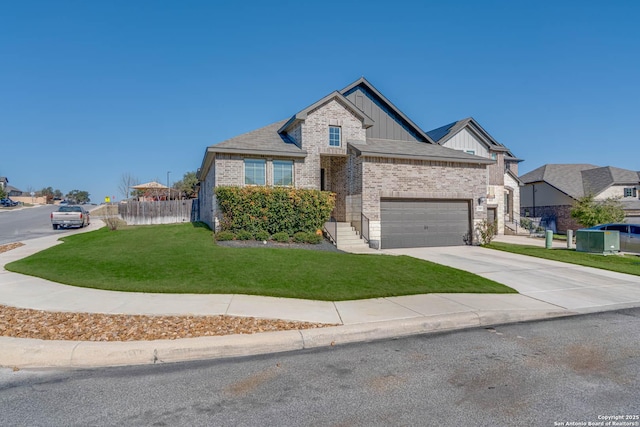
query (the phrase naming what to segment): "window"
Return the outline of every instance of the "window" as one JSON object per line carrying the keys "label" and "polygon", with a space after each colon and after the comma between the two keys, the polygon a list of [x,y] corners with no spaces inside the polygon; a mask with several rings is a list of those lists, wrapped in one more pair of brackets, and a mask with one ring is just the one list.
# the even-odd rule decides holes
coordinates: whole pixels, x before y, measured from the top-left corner
{"label": "window", "polygon": [[628,231],[628,226],[626,225],[618,224],[616,225],[610,225],[605,227],[606,230],[617,231],[618,231],[621,233],[627,233]]}
{"label": "window", "polygon": [[465,150],[466,153],[470,154],[475,155],[475,150]]}
{"label": "window", "polygon": [[338,147],[342,146],[341,145],[341,128],[336,126],[329,126],[329,146]]}
{"label": "window", "polygon": [[273,162],[273,186],[293,186],[293,161],[275,160]]}
{"label": "window", "polygon": [[637,196],[637,192],[636,188],[632,187],[630,188],[624,188],[624,197],[635,197]]}
{"label": "window", "polygon": [[497,160],[497,153],[491,153],[491,159],[493,160]]}
{"label": "window", "polygon": [[245,169],[245,185],[265,185],[265,169],[266,162],[262,159],[245,159],[244,163]]}

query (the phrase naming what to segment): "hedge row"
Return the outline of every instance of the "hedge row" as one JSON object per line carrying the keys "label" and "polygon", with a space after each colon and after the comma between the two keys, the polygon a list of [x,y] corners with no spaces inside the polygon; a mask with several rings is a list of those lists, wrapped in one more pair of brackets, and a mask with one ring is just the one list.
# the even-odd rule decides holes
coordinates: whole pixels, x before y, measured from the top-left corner
{"label": "hedge row", "polygon": [[291,236],[298,232],[313,232],[322,228],[324,223],[329,220],[331,212],[335,205],[335,194],[328,192],[315,190],[280,187],[268,187],[252,186],[250,187],[219,187],[215,189],[218,205],[222,211],[221,229],[226,231],[237,232],[244,230],[254,235],[260,232],[265,232],[271,235],[283,232]]}
{"label": "hedge row", "polygon": [[254,236],[249,232],[245,230],[241,230],[236,233],[229,231],[221,231],[215,234],[216,240],[221,241],[239,240],[244,241],[250,240],[265,241],[269,240],[281,243],[291,243],[289,242],[302,243],[319,244],[324,240],[321,234],[309,232],[298,232],[291,236],[284,232],[275,233],[274,235],[270,236],[261,232]]}

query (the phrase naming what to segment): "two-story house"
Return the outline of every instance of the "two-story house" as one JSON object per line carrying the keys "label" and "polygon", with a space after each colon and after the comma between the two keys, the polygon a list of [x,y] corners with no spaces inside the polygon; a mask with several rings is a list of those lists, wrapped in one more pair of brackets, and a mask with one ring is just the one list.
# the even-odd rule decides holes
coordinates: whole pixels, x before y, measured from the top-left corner
{"label": "two-story house", "polygon": [[[393,104],[365,79],[361,78],[343,89],[329,94],[286,119],[208,147],[197,175],[200,181],[199,199],[201,220],[218,230],[220,217],[214,192],[216,186],[242,186],[251,185],[286,186],[333,191],[336,195],[336,206],[332,215],[332,220],[351,224],[367,239],[371,247],[380,248],[461,245],[478,242],[474,235],[478,224],[487,217],[488,209],[499,206],[499,202],[492,200],[503,191],[504,181],[499,181],[492,187],[491,167],[503,168],[508,150],[486,136],[486,153],[479,150],[473,153],[439,144]],[[513,205],[517,211],[517,198],[513,196]],[[516,188],[516,179],[508,185]],[[470,120],[468,126],[479,126]]]}

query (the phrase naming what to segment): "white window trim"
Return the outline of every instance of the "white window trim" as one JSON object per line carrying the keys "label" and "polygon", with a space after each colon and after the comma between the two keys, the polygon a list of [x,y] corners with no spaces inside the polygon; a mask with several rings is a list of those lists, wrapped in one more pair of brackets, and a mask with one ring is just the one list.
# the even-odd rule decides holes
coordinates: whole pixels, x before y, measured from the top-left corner
{"label": "white window trim", "polygon": [[[336,147],[334,148],[342,147],[342,126],[330,125],[329,128],[329,136],[328,143],[329,147]],[[333,129],[338,129],[339,137],[338,145],[333,145],[331,144],[332,138],[331,130]]]}
{"label": "white window trim", "polygon": [[[294,187],[295,185],[295,163],[293,160],[281,159],[275,159],[271,162],[272,164],[272,172],[273,186],[284,187]],[[291,184],[276,184],[275,171],[275,164],[279,162],[292,164],[291,165]]]}
{"label": "white window trim", "polygon": [[[266,159],[256,158],[244,158],[243,161],[243,185],[246,186],[266,186],[267,184],[267,163]],[[246,171],[247,161],[260,161],[264,163],[264,167],[263,172],[264,176],[263,179],[264,183],[262,184],[248,184],[247,181],[247,176]]]}

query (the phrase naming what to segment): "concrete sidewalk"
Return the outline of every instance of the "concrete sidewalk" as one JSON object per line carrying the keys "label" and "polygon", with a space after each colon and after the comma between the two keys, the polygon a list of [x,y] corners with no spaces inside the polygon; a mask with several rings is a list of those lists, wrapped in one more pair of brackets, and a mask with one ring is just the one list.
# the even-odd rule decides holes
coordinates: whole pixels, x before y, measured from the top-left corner
{"label": "concrete sidewalk", "polygon": [[[501,295],[467,294],[433,294],[334,302],[302,300],[241,295],[185,295],[128,293],[72,287],[6,271],[4,265],[56,244],[58,235],[24,242],[25,246],[0,254],[0,304],[17,307],[51,311],[87,312],[114,314],[184,315],[228,315],[337,324],[342,326],[306,330],[160,341],[106,342],[49,341],[0,337],[0,366],[33,367],[80,367],[140,364],[250,355],[319,347],[434,332],[569,315],[585,311],[613,309],[630,304],[640,305],[640,295],[614,304],[607,300],[601,306],[567,302],[581,299],[574,295],[554,299],[542,292]],[[385,251],[394,254],[405,254],[431,260],[480,274],[515,288],[539,279],[532,272],[538,271],[537,260],[515,255],[507,261],[492,262],[497,258],[490,250],[474,247],[456,247]],[[631,276],[615,279],[625,287],[629,280],[637,287],[638,279]],[[573,266],[569,275],[579,272],[582,267]],[[531,263],[537,264],[531,269],[523,267]],[[541,270],[549,270],[546,264]]]}

